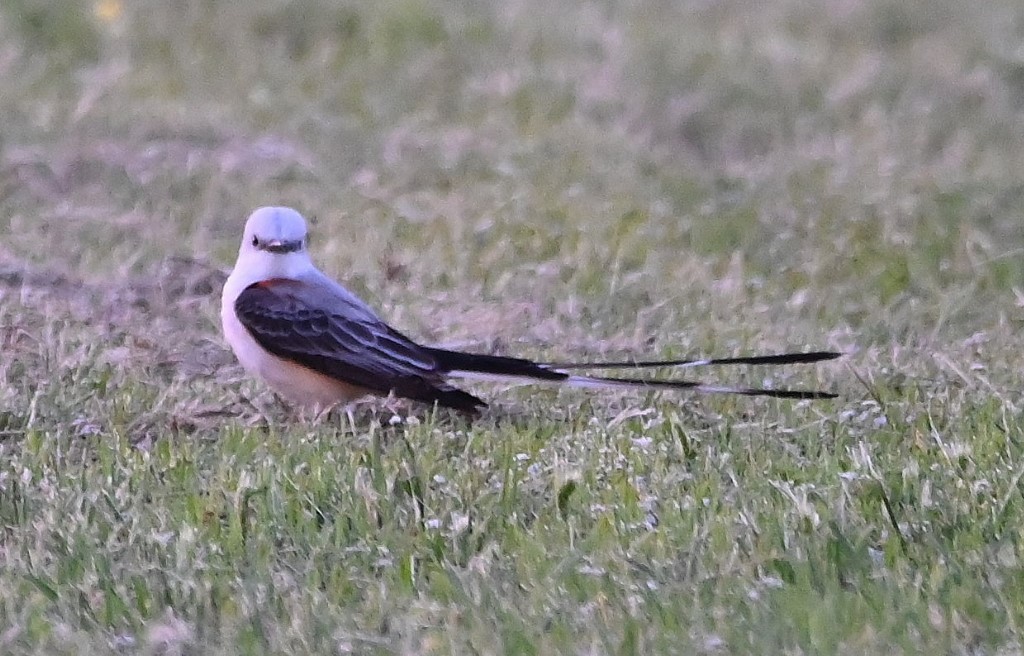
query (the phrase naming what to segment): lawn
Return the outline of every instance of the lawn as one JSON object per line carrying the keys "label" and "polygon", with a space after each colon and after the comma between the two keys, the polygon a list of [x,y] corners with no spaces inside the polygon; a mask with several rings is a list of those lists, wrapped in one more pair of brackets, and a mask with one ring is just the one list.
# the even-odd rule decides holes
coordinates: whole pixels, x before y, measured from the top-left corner
{"label": "lawn", "polygon": [[[946,0],[511,2],[384,0],[373,3],[179,0],[6,0],[0,8],[0,652],[6,654],[606,654],[1021,653],[1024,610],[1024,8],[1017,0],[965,3]],[[313,258],[405,333],[431,344],[544,359],[701,356],[835,349],[846,357],[816,366],[700,371],[712,381],[835,390],[834,402],[473,384],[490,406],[479,419],[383,400],[320,419],[295,412],[242,372],[219,335],[219,292],[250,210],[266,204],[293,205],[311,219]]]}

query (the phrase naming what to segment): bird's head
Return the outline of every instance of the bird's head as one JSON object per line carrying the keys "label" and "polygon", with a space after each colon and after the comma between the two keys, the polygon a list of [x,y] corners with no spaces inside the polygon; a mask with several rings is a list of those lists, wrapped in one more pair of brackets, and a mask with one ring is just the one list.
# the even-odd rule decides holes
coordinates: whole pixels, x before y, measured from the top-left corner
{"label": "bird's head", "polygon": [[267,277],[292,277],[312,267],[307,248],[308,237],[306,223],[302,215],[293,209],[285,207],[261,207],[253,212],[247,220],[239,251],[238,261],[235,267],[244,266],[260,271]]}

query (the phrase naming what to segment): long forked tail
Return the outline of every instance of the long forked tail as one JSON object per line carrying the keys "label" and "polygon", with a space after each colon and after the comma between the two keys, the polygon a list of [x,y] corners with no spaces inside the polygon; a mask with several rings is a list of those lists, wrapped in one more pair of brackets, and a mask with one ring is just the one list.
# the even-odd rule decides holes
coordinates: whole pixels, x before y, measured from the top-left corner
{"label": "long forked tail", "polygon": [[599,369],[630,368],[634,369],[647,368],[674,367],[678,368],[717,365],[774,365],[811,363],[839,358],[842,353],[825,351],[817,351],[756,356],[744,356],[740,357],[649,361],[621,361],[586,363],[537,363],[555,369]]}
{"label": "long forked tail", "polygon": [[440,367],[453,377],[510,382],[550,382],[585,388],[616,388],[686,390],[708,393],[723,393],[793,399],[820,399],[835,398],[837,394],[815,390],[783,390],[726,386],[709,384],[701,381],[580,375],[569,373],[574,370],[593,369],[643,369],[665,367],[682,368],[717,365],[775,365],[819,362],[840,357],[841,353],[824,351],[727,358],[645,361],[538,363],[526,359],[431,349],[431,353],[437,360]]}

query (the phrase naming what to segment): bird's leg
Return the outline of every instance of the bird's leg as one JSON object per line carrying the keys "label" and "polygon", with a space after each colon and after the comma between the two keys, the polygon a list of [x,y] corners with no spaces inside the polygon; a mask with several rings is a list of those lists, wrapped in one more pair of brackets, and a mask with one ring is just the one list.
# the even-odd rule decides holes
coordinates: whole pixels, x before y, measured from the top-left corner
{"label": "bird's leg", "polygon": [[382,406],[390,415],[388,423],[392,424],[405,423],[406,417],[402,414],[403,410],[408,411],[408,408],[401,398],[398,397],[392,392],[383,398]]}

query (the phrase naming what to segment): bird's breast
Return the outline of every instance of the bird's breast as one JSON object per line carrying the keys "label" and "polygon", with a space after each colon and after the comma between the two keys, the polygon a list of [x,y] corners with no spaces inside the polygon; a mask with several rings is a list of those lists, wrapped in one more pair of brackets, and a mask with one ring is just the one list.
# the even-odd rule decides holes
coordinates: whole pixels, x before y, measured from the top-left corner
{"label": "bird's breast", "polygon": [[226,340],[245,370],[262,379],[278,394],[296,405],[321,409],[350,402],[369,393],[366,389],[326,376],[307,367],[274,355],[261,346],[239,320],[234,309],[234,301],[225,293],[221,310],[222,328]]}

